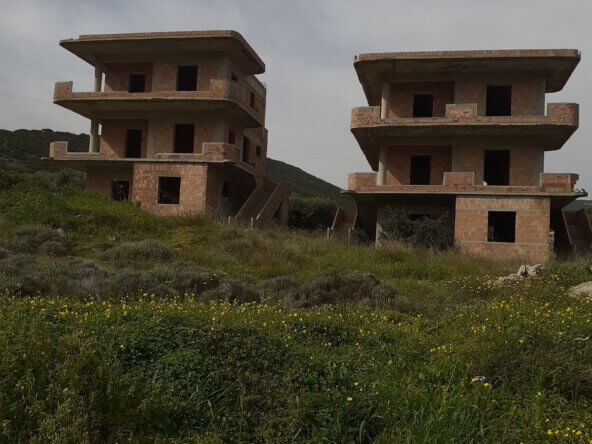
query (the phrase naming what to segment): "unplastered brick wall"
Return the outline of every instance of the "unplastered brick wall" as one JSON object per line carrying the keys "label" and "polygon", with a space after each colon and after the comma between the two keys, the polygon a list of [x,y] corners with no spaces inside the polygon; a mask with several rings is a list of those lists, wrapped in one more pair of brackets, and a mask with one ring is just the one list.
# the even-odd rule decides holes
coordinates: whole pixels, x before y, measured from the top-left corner
{"label": "unplastered brick wall", "polygon": [[142,140],[141,153],[142,157],[146,157],[148,130],[148,120],[109,119],[103,121],[100,140],[100,153],[107,157],[112,157],[116,158],[125,157],[125,152],[127,133],[127,129],[140,129],[142,132]]}
{"label": "unplastered brick wall", "polygon": [[415,94],[433,94],[434,103],[433,112],[433,117],[444,117],[445,113],[445,104],[454,103],[454,82],[393,82],[391,85],[391,91],[389,117],[393,117],[406,118],[413,117],[413,102]]}
{"label": "unplastered brick wall", "polygon": [[[157,215],[176,215],[200,213],[206,210],[207,165],[202,165],[162,162],[164,163],[134,163],[134,172],[132,200],[140,203],[141,207]],[[158,204],[158,191],[159,177],[181,177],[179,204]]]}
{"label": "unplastered brick wall", "polygon": [[222,142],[225,140],[214,140],[215,125],[211,123],[207,123],[197,122],[186,117],[181,116],[176,120],[150,119],[149,136],[150,140],[147,158],[153,158],[159,153],[172,153],[174,150],[174,144],[175,124],[194,124],[194,153],[202,153],[202,144],[205,142]]}
{"label": "unplastered brick wall", "polygon": [[416,155],[427,155],[431,156],[430,175],[430,184],[442,185],[443,181],[443,173],[451,170],[451,148],[448,146],[399,146],[393,145],[387,147],[387,166],[386,185],[410,185],[411,163],[411,156]]}
{"label": "unplastered brick wall", "polygon": [[535,186],[539,185],[540,175],[544,167],[544,152],[543,148],[522,146],[504,146],[503,142],[497,143],[491,146],[484,146],[482,143],[476,142],[473,144],[455,144],[452,148],[452,171],[465,172],[475,172],[475,184],[483,184],[484,160],[484,150],[506,149],[510,150],[510,170],[509,185],[522,186]]}
{"label": "unplastered brick wall", "polygon": [[130,181],[130,196],[133,188],[132,171],[132,167],[87,167],[86,172],[86,185],[90,188],[110,196],[112,191],[112,182],[116,180],[121,181]]}
{"label": "unplastered brick wall", "polygon": [[210,90],[211,85],[210,80],[221,78],[220,72],[222,59],[203,59],[197,58],[195,59],[184,59],[173,62],[156,62],[153,67],[152,86],[152,91],[175,91],[177,86],[177,71],[179,65],[197,65],[197,90],[204,91]]}
{"label": "unplastered brick wall", "polygon": [[[550,224],[550,199],[546,197],[530,197],[508,196],[493,197],[483,196],[457,196],[455,214],[455,243],[461,251],[497,259],[508,258],[522,259],[537,262],[546,262],[549,257],[548,247]],[[488,211],[511,211],[516,212],[515,243],[488,242]]]}
{"label": "unplastered brick wall", "polygon": [[129,78],[131,74],[145,74],[145,91],[148,92],[152,90],[152,73],[153,67],[151,63],[111,63],[103,65],[103,69],[105,76],[105,85],[104,89],[106,92],[119,91],[129,91]]}
{"label": "unplastered brick wall", "polygon": [[516,76],[496,75],[488,74],[487,77],[480,76],[462,77],[455,81],[454,94],[454,103],[460,104],[477,103],[477,116],[484,116],[486,112],[486,99],[487,85],[511,85],[512,89],[511,102],[511,112],[513,116],[540,116],[544,115],[545,94],[545,78]]}

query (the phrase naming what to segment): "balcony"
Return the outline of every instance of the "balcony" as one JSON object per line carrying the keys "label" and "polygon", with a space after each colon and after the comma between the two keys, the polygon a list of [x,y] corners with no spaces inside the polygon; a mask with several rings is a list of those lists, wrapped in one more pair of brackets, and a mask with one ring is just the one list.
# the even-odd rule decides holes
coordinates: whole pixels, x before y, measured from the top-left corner
{"label": "balcony", "polygon": [[577,104],[569,103],[551,103],[547,105],[547,114],[543,116],[477,116],[477,104],[446,104],[445,117],[407,118],[392,117],[380,119],[380,107],[376,106],[353,108],[351,116],[351,130],[372,166],[376,165],[378,153],[378,144],[388,138],[398,139],[437,138],[442,144],[444,138],[452,139],[456,137],[521,137],[523,141],[529,139],[547,150],[559,149],[578,127],[579,109]]}
{"label": "balcony", "polygon": [[187,91],[159,91],[132,93],[126,91],[92,92],[73,92],[73,82],[59,82],[55,84],[53,99],[55,103],[89,118],[93,117],[98,119],[124,117],[143,117],[145,112],[200,112],[209,113],[217,111],[223,112],[227,115],[233,115],[248,127],[258,127],[264,125],[264,106],[254,110],[250,105],[250,89],[244,85],[225,79],[211,79],[209,90]]}
{"label": "balcony", "polygon": [[83,169],[90,164],[98,166],[105,165],[113,166],[120,165],[132,164],[136,162],[163,162],[186,163],[218,163],[231,162],[248,172],[255,173],[256,169],[255,166],[241,160],[241,150],[238,146],[226,143],[208,142],[202,143],[202,149],[200,153],[157,153],[154,158],[127,158],[108,156],[102,153],[80,152],[72,152],[68,151],[68,142],[50,142],[49,159],[59,161],[63,161],[73,168]]}
{"label": "balcony", "polygon": [[356,193],[399,194],[474,194],[487,195],[492,194],[509,195],[545,195],[574,196],[578,197],[587,195],[586,191],[576,189],[575,185],[579,177],[577,174],[565,173],[541,173],[539,185],[533,186],[519,186],[515,185],[503,186],[496,186],[478,185],[474,183],[475,172],[444,172],[443,184],[425,185],[376,185],[376,179],[377,173],[373,172],[349,173],[348,182],[348,192]]}

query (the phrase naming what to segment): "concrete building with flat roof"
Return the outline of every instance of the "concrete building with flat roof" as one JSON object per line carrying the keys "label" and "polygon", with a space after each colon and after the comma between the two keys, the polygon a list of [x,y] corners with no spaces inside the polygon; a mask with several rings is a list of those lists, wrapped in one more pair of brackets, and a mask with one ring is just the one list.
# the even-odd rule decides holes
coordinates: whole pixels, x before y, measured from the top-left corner
{"label": "concrete building with flat roof", "polygon": [[571,212],[562,209],[568,204],[587,193],[575,187],[578,175],[566,173],[544,173],[545,152],[562,148],[578,126],[578,105],[573,103],[546,103],[546,94],[561,91],[580,60],[580,52],[572,49],[548,49],[544,50],[503,50],[381,53],[362,54],[355,57],[354,66],[369,105],[351,110],[351,129],[373,172],[349,174],[347,193],[357,202],[357,212],[353,220],[342,217],[347,223],[364,230],[372,238],[379,240],[386,207],[405,209],[409,217],[444,217],[453,232],[456,246],[462,251],[494,258],[516,258],[539,262],[547,261],[552,249],[589,249],[592,242],[592,230],[585,211]]}
{"label": "concrete building with flat roof", "polygon": [[286,222],[288,190],[286,183],[275,183],[266,177],[267,133],[265,126],[266,88],[255,76],[266,71],[263,61],[239,33],[230,30],[87,35],[61,41],[60,45],[94,67],[94,90],[89,92],[73,91],[72,81],[55,84],[54,103],[90,119],[90,140],[88,152],[69,152],[67,142],[52,142],[49,159],[86,172],[87,184],[117,200],[132,200],[150,212],[160,215],[207,213],[241,222],[265,224],[277,218],[282,223]]}

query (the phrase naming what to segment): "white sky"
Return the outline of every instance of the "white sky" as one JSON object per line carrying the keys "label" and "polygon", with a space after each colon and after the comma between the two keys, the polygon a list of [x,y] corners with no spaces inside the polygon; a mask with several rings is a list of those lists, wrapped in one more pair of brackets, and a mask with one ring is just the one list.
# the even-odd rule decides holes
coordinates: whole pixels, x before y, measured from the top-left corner
{"label": "white sky", "polygon": [[592,158],[589,145],[592,135],[589,108],[592,90],[592,19],[592,2],[588,0],[447,0],[315,0],[118,0],[89,1],[79,0],[0,0],[0,129],[41,128],[88,133],[89,121],[50,103],[55,81],[73,80],[76,91],[91,90],[93,68],[57,45],[59,40],[89,33],[230,29],[238,30],[265,61],[267,70],[260,78],[268,87],[267,126],[269,130],[269,156],[297,166],[338,186],[345,187],[348,172],[370,170],[349,129],[350,108],[367,105],[352,65],[353,55],[365,52],[465,49],[550,48],[576,48],[582,50],[582,59],[563,92],[547,95],[547,102],[580,102],[580,128],[561,151],[546,154],[545,170],[549,172],[572,172],[581,174],[579,184],[592,192]]}

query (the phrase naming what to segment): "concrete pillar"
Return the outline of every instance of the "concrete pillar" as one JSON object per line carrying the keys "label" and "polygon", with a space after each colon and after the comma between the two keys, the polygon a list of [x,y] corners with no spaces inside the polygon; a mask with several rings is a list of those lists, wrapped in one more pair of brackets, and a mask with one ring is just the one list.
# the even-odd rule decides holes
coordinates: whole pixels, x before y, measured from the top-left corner
{"label": "concrete pillar", "polygon": [[92,153],[98,153],[99,151],[99,146],[98,125],[98,121],[95,119],[91,119],[90,137],[89,144],[89,152]]}
{"label": "concrete pillar", "polygon": [[390,104],[391,86],[391,81],[386,81],[382,83],[381,98],[381,103],[380,118],[385,120],[388,116],[388,113]]}
{"label": "concrete pillar", "polygon": [[387,149],[384,145],[379,148],[378,171],[376,178],[376,185],[386,185],[386,165]]}
{"label": "concrete pillar", "polygon": [[94,92],[101,92],[102,90],[102,84],[103,72],[102,65],[98,63],[95,66],[95,71],[94,88]]}

